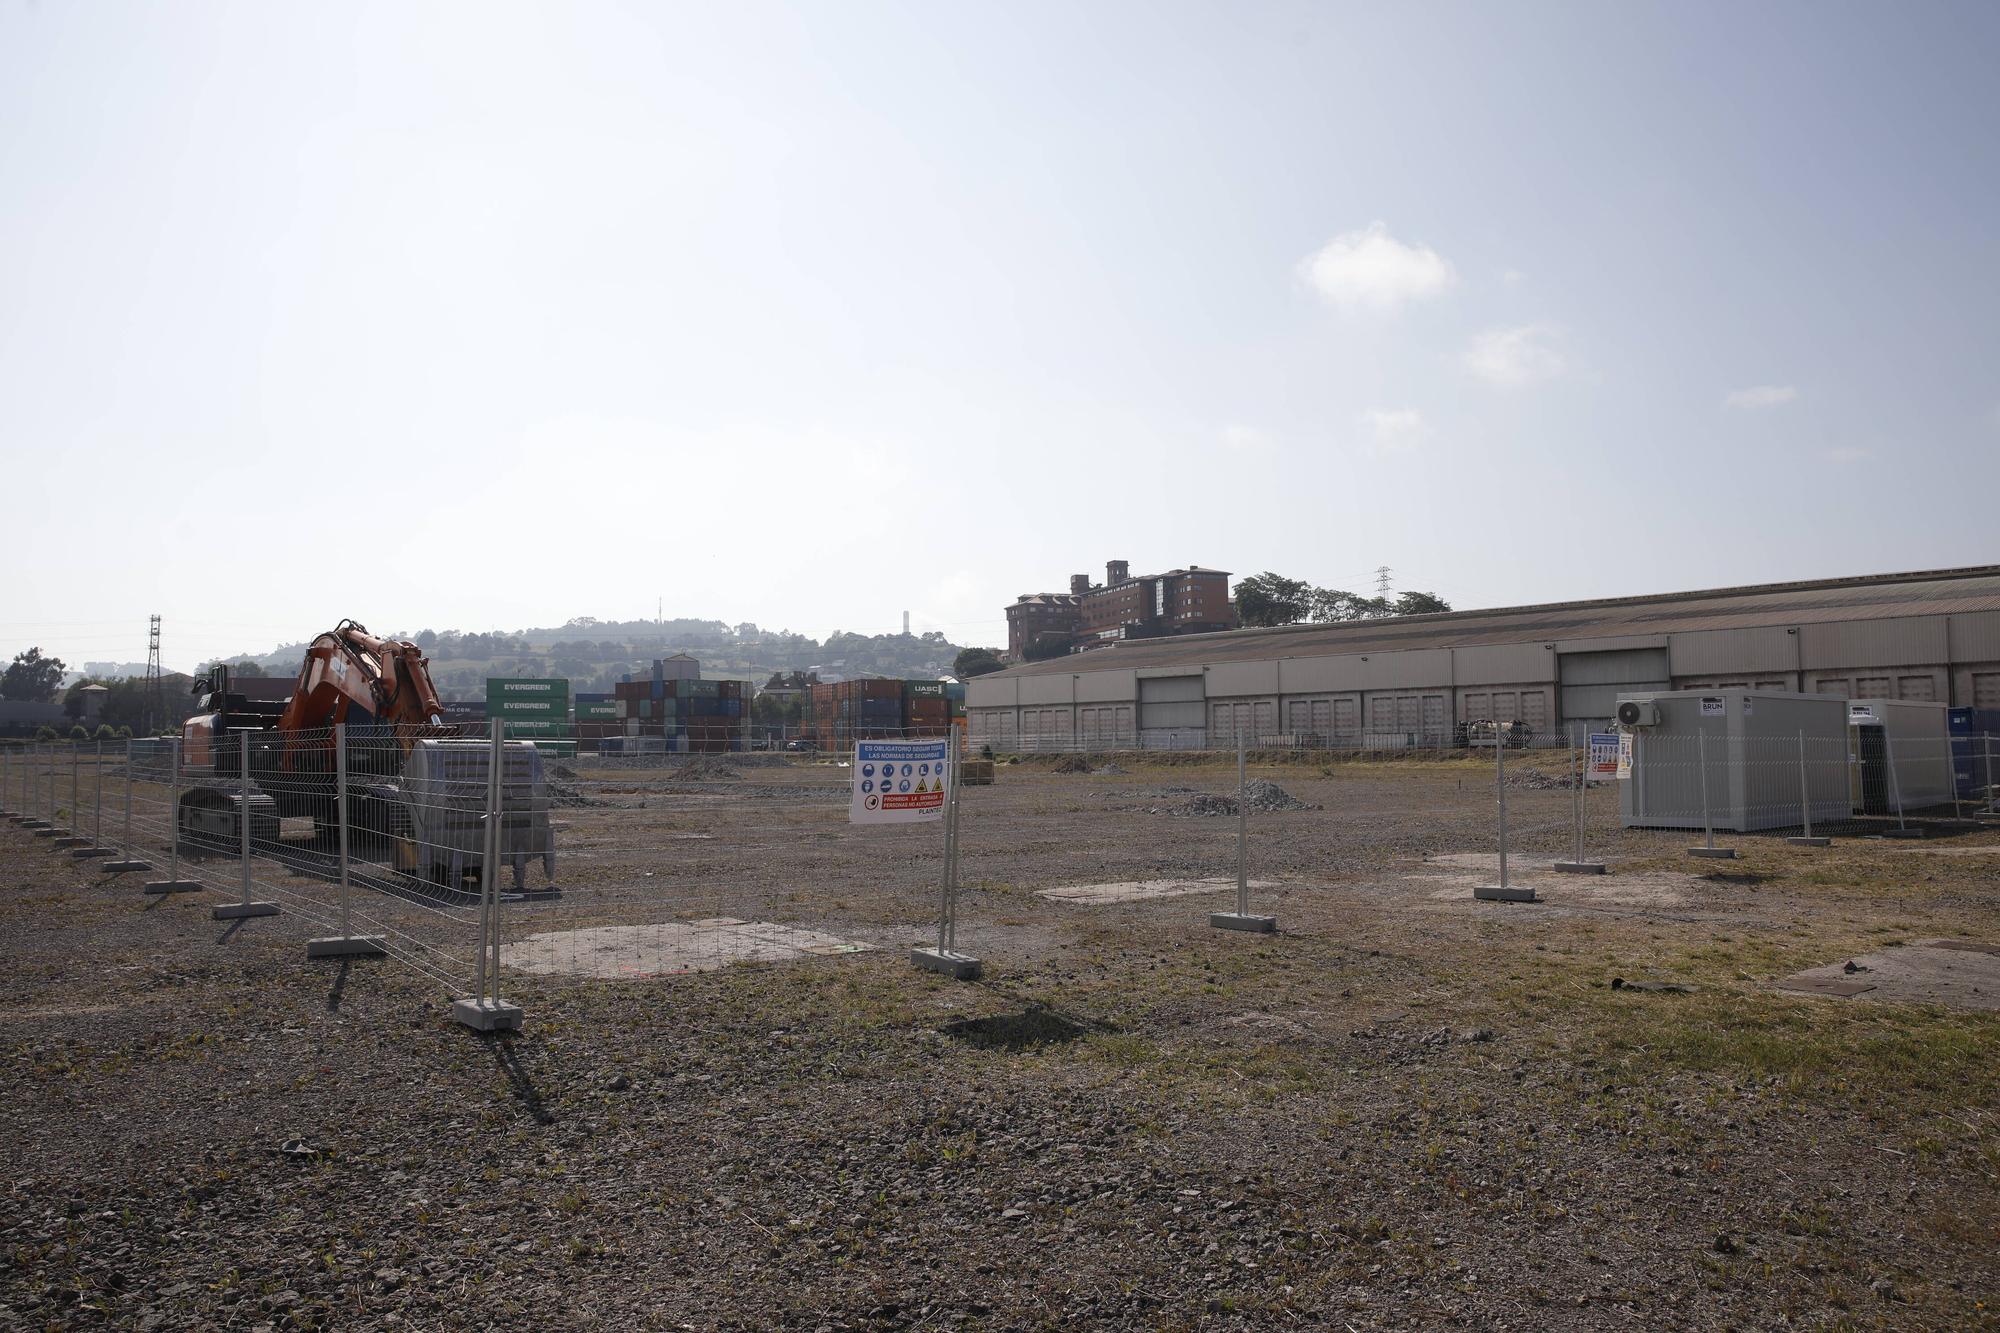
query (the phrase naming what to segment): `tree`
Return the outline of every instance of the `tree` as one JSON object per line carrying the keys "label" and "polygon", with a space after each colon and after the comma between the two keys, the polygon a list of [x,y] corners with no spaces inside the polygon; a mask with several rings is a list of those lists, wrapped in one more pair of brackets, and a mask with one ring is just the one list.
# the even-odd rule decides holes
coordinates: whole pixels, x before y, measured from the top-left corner
{"label": "tree", "polygon": [[962,681],[978,676],[1001,670],[1005,667],[995,650],[989,648],[969,647],[961,650],[954,659],[952,674]]}
{"label": "tree", "polygon": [[1401,616],[1444,613],[1453,610],[1448,603],[1433,593],[1408,591],[1399,596],[1395,605],[1395,614]]}
{"label": "tree", "polygon": [[1315,590],[1308,584],[1267,571],[1240,580],[1234,592],[1241,624],[1250,627],[1271,627],[1297,623],[1310,615]]}
{"label": "tree", "polygon": [[1068,635],[1044,635],[1035,637],[1023,650],[1022,656],[1026,661],[1033,662],[1048,660],[1066,655],[1069,651],[1070,639]]}
{"label": "tree", "polygon": [[54,699],[67,666],[60,658],[44,658],[39,647],[32,647],[16,656],[0,677],[0,697],[14,701],[45,702]]}

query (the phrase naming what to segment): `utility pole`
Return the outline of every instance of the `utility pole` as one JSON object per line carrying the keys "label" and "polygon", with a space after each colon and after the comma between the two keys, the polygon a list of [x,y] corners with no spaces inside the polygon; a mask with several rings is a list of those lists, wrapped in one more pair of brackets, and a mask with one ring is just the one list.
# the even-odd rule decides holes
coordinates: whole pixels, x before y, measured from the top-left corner
{"label": "utility pole", "polygon": [[1390,577],[1392,572],[1389,566],[1384,565],[1377,568],[1375,572],[1376,576],[1376,586],[1378,595],[1386,597],[1391,589]]}
{"label": "utility pole", "polygon": [[149,653],[144,698],[145,729],[150,733],[165,726],[165,712],[161,660],[161,615],[152,614],[149,625]]}

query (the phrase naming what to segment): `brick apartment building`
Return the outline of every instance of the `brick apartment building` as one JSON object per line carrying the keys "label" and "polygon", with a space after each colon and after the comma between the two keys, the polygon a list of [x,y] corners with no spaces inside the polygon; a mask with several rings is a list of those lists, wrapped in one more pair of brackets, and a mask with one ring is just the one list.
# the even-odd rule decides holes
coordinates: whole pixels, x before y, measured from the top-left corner
{"label": "brick apartment building", "polygon": [[1229,572],[1192,566],[1160,574],[1132,576],[1125,560],[1107,562],[1105,583],[1093,587],[1087,574],[1072,575],[1068,593],[1023,594],[1006,610],[1009,627],[1008,655],[1018,661],[1038,642],[1046,650],[1059,642],[1065,651],[1078,651],[1126,640],[1234,629],[1239,623],[1229,595]]}

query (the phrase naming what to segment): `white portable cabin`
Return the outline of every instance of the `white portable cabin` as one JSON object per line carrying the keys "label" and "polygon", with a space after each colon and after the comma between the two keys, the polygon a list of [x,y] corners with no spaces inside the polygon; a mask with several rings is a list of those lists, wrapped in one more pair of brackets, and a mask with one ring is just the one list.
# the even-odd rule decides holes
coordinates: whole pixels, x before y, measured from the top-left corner
{"label": "white portable cabin", "polygon": [[1624,827],[1701,830],[1711,822],[1714,829],[1744,832],[1801,825],[1808,805],[1814,822],[1844,820],[1852,814],[1847,701],[1839,696],[1735,688],[1622,694],[1617,697],[1620,727],[1632,735],[1632,765],[1619,793]]}
{"label": "white portable cabin", "polygon": [[1948,705],[1940,703],[1865,698],[1846,701],[1854,761],[1854,805],[1859,812],[1881,815],[1918,811],[1952,802],[1957,791],[1951,756]]}

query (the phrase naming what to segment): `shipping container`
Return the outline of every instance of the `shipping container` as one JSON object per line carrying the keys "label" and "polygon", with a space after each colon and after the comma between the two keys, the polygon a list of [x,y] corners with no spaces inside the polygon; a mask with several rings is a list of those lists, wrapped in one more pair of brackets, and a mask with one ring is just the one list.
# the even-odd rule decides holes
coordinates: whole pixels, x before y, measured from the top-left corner
{"label": "shipping container", "polygon": [[569,680],[562,678],[488,678],[486,682],[488,716],[567,720],[569,712]]}
{"label": "shipping container", "polygon": [[2000,709],[1972,707],[1953,707],[1949,712],[1955,785],[1960,800],[1990,800],[2000,782]]}

